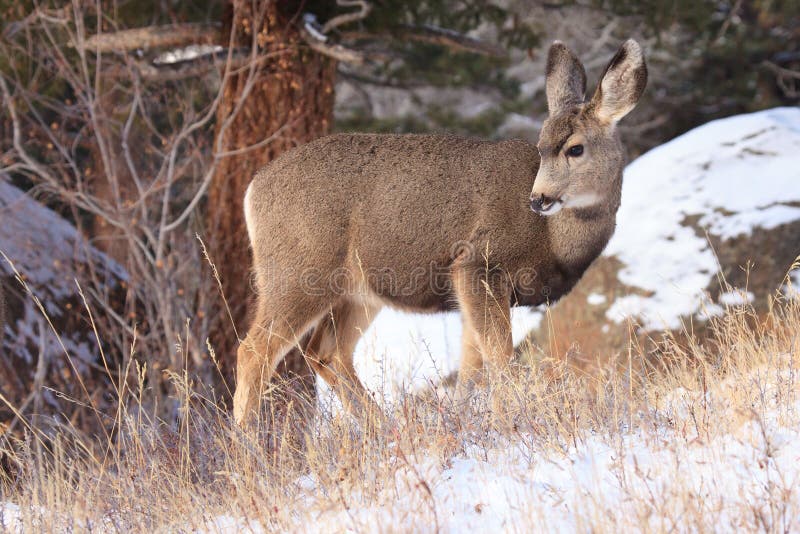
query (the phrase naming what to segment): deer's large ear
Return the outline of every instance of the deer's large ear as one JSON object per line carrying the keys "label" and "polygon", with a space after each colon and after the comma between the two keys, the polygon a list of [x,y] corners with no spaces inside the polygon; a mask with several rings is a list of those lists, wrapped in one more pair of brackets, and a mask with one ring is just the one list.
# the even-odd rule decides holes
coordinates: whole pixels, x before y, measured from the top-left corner
{"label": "deer's large ear", "polygon": [[546,71],[546,91],[549,114],[554,115],[572,106],[583,102],[586,88],[586,74],[583,66],[576,56],[560,41],[555,41],[549,49]]}
{"label": "deer's large ear", "polygon": [[601,121],[612,124],[618,121],[633,109],[644,91],[647,81],[647,69],[641,47],[635,40],[629,39],[623,44],[607,66],[590,104],[595,114]]}

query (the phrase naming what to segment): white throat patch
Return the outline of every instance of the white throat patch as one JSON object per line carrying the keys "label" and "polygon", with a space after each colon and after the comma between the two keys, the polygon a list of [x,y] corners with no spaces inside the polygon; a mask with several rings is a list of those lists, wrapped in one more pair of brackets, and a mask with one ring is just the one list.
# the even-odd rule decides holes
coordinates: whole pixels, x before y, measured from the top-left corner
{"label": "white throat patch", "polygon": [[600,195],[596,193],[583,193],[565,199],[564,204],[564,208],[585,208],[592,207],[600,203],[601,199]]}

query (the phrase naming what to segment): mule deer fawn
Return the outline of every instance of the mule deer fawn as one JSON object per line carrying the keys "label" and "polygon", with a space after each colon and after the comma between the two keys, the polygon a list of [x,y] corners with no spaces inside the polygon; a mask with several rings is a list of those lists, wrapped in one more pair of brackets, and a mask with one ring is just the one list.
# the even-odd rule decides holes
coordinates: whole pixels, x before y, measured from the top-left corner
{"label": "mule deer fawn", "polygon": [[591,100],[584,101],[586,74],[578,58],[559,41],[551,46],[547,60],[546,91],[549,116],[544,123],[537,146],[518,140],[493,142],[443,135],[339,134],[321,138],[284,154],[256,174],[245,196],[245,218],[253,252],[258,302],[251,328],[238,350],[237,385],[234,397],[234,418],[241,424],[252,417],[260,403],[262,386],[291,347],[306,339],[302,349],[311,367],[329,383],[350,410],[376,406],[355,374],[351,355],[361,334],[384,304],[417,313],[456,309],[462,312],[463,334],[459,386],[480,381],[483,367],[503,368],[513,357],[509,307],[516,305],[532,306],[554,301],[569,291],[604,248],[612,234],[620,201],[624,150],[615,124],[634,108],[646,85],[647,71],[641,47],[628,39],[610,61]]}

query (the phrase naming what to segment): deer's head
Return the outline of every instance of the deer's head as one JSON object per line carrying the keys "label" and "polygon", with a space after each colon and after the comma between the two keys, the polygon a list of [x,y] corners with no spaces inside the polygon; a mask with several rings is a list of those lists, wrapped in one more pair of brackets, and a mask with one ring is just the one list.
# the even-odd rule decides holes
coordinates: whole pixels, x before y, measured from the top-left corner
{"label": "deer's head", "polygon": [[551,46],[548,57],[546,75],[546,89],[549,115],[543,125],[537,147],[542,157],[531,195],[531,210],[543,215],[552,215],[563,209],[584,208],[602,205],[618,197],[622,170],[625,162],[624,150],[616,129],[616,123],[633,109],[643,92],[647,79],[647,70],[641,48],[635,40],[627,40],[607,66],[591,99],[585,102],[586,76],[583,65],[567,47],[557,41]]}

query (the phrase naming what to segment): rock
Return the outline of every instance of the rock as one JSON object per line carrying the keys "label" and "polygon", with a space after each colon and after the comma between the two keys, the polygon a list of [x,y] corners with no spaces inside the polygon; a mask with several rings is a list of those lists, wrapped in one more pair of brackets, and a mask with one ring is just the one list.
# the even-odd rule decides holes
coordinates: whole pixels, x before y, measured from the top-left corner
{"label": "rock", "polygon": [[[16,187],[0,180],[0,340],[0,391],[15,408],[25,413],[70,415],[74,410],[76,402],[102,402],[99,398],[87,399],[87,395],[106,394],[107,388],[92,388],[95,383],[108,380],[100,356],[100,347],[89,321],[81,289],[89,306],[97,308],[124,298],[127,275],[118,264],[92,247],[66,219],[32,199]],[[0,426],[13,420],[12,409],[0,402]]]}

